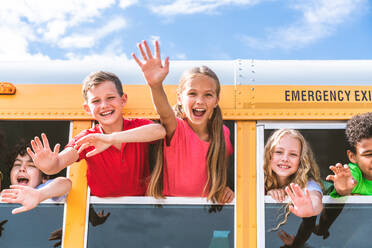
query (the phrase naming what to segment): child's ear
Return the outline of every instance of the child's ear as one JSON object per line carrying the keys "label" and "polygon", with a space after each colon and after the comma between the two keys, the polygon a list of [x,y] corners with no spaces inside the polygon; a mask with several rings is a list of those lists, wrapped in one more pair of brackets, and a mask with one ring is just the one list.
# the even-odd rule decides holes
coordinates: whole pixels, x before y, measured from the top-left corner
{"label": "child's ear", "polygon": [[128,97],[126,93],[123,93],[122,97],[121,95],[121,98],[123,102],[123,106],[127,103]]}
{"label": "child's ear", "polygon": [[83,106],[84,111],[88,114],[91,115],[91,111],[88,105],[89,104],[84,103]]}
{"label": "child's ear", "polygon": [[347,150],[347,155],[350,161],[351,162],[357,164],[356,155],[355,153],[350,150]]}

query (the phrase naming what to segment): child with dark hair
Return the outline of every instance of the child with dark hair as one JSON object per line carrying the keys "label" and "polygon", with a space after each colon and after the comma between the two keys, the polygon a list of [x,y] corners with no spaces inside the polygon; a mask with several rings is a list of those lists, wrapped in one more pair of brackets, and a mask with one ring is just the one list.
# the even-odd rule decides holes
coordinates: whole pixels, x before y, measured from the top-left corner
{"label": "child with dark hair", "polygon": [[54,178],[56,179],[47,180],[46,176],[39,169],[35,167],[34,163],[26,150],[27,146],[25,142],[22,141],[15,146],[9,156],[8,163],[10,167],[10,180],[11,184],[10,189],[6,189],[1,192],[2,201],[9,203],[17,203],[23,205],[20,207],[12,210],[12,213],[15,214],[33,209],[41,202],[47,199],[51,198],[55,200],[60,200],[64,195],[68,193],[71,188],[71,182],[68,178],[62,177]]}
{"label": "child with dark hair", "polygon": [[361,195],[372,195],[372,112],[365,113],[353,116],[347,123],[346,132],[346,136],[349,147],[347,154],[350,161],[349,165],[338,163],[334,166],[330,166],[330,168],[334,173],[334,175],[328,175],[326,179],[334,182],[335,189],[329,194],[333,197],[337,197],[354,194]]}
{"label": "child with dark hair", "polygon": [[[343,165],[339,162],[334,166],[330,166],[330,168],[334,173],[334,175],[328,175],[326,179],[334,182],[334,188],[330,195],[332,197],[337,198],[343,196],[355,194],[356,195],[372,195],[372,112],[367,112],[367,113],[355,115],[347,122],[346,133],[346,137],[349,147],[346,153],[351,163]],[[325,240],[330,234],[329,229],[335,220],[343,210],[344,204],[338,204],[331,208],[324,208],[319,219],[319,224],[315,227],[314,234],[322,236]]]}

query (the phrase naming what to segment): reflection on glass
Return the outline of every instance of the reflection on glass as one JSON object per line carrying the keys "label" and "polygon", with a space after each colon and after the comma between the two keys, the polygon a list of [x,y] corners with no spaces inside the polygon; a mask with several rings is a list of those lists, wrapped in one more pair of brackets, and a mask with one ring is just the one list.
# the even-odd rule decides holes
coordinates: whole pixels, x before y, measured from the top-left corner
{"label": "reflection on glass", "polygon": [[[88,248],[99,247],[113,247],[140,248],[144,247],[161,248],[165,247],[170,248],[210,247],[217,248],[223,248],[234,247],[234,206],[181,205],[125,205],[103,204],[94,204],[95,213],[101,213],[101,217],[109,214],[103,224],[94,226],[91,222],[88,231]],[[223,244],[225,246],[211,246]]]}
{"label": "reflection on glass", "polygon": [[14,207],[14,204],[10,204],[0,203],[0,247],[25,247],[30,248],[53,247],[56,242],[48,240],[52,232],[62,227],[63,223],[63,204],[42,204],[31,211],[15,215],[11,215],[11,211]]}
{"label": "reflection on glass", "polygon": [[[372,227],[370,223],[370,217],[372,208],[372,204],[325,204],[325,208],[322,214],[323,216],[317,218],[317,224],[313,230],[321,235],[311,234],[304,245],[304,247],[338,247],[342,248],[357,247],[371,247],[369,237],[372,230]],[[267,230],[276,225],[278,213],[281,213],[283,204],[277,204],[265,203],[265,247],[280,247],[284,245],[277,232],[270,232]],[[287,233],[293,235],[301,230],[301,225],[303,225],[303,233],[310,233],[310,229],[314,227],[310,220],[308,223],[304,223],[304,220],[293,215],[290,215],[286,224],[281,229]]]}

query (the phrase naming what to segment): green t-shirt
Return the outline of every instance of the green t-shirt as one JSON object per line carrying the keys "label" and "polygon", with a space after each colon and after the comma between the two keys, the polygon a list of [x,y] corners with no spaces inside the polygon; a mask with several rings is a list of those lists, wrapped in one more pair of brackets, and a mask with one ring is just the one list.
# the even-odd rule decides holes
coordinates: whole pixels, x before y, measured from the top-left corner
{"label": "green t-shirt", "polygon": [[[366,195],[372,195],[372,181],[368,180],[363,177],[362,172],[357,164],[351,163],[349,163],[349,167],[353,177],[357,182],[357,184],[353,189],[351,194]],[[335,198],[342,197],[337,192],[335,188],[330,194],[331,197]]]}

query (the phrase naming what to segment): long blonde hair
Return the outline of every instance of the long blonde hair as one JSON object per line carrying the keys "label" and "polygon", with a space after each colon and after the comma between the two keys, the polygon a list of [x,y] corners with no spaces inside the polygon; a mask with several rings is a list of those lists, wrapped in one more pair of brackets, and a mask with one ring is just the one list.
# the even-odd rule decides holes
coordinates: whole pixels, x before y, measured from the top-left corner
{"label": "long blonde hair", "polygon": [[[208,178],[203,190],[208,193],[207,198],[215,202],[221,199],[222,196],[227,183],[227,161],[225,140],[223,128],[223,121],[220,107],[217,105],[212,114],[211,118],[209,119],[207,127],[209,132],[209,138],[210,142],[207,157]],[[150,182],[148,188],[147,194],[156,198],[163,198],[163,153],[164,145],[163,142],[158,146],[156,164],[151,176]],[[177,94],[181,94],[184,88],[185,83],[199,75],[204,75],[213,79],[216,84],[216,92],[217,98],[219,98],[221,87],[217,75],[209,68],[205,66],[195,67],[185,72],[181,77],[179,86],[177,90]],[[177,104],[175,107],[176,116],[183,119],[186,118],[181,104]]]}
{"label": "long blonde hair", "polygon": [[[299,185],[303,189],[306,187],[309,180],[313,180],[319,184],[322,187],[319,168],[316,162],[311,148],[308,143],[300,132],[296,130],[292,129],[279,129],[274,132],[269,138],[265,146],[264,151],[264,173],[265,189],[265,193],[272,189],[276,189],[280,188],[278,180],[274,172],[272,171],[270,163],[275,148],[283,137],[287,135],[298,140],[300,142],[301,146],[300,160],[298,170],[294,174],[290,176],[289,183],[294,183]],[[280,226],[286,223],[289,213],[288,204],[286,208],[286,213],[283,222],[279,223],[278,226],[271,230],[278,230]]]}

